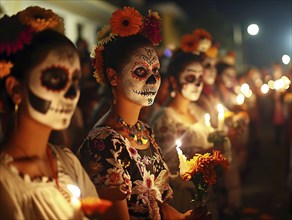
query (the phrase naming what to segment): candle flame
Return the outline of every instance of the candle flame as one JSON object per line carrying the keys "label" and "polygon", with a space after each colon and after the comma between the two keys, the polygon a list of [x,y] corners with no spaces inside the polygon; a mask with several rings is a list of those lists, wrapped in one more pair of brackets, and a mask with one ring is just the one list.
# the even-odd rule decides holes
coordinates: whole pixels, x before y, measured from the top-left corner
{"label": "candle flame", "polygon": [[222,104],[218,104],[217,107],[218,112],[221,113],[219,112],[224,112],[224,109]]}
{"label": "candle flame", "polygon": [[78,198],[80,197],[81,193],[81,192],[78,186],[72,184],[68,184],[67,187],[68,190],[72,193],[73,197]]}
{"label": "candle flame", "polygon": [[176,142],[176,144],[178,148],[181,147],[182,144],[181,140],[177,139]]}

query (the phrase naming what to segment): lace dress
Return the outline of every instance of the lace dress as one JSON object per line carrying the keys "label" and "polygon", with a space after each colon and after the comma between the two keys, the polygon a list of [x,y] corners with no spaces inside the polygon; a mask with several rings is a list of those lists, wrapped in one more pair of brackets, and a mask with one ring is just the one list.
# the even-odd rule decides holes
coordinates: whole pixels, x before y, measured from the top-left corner
{"label": "lace dress", "polygon": [[[139,217],[147,219],[160,219],[160,204],[167,200],[172,195],[172,191],[168,183],[168,178],[169,172],[167,166],[162,157],[160,149],[151,144],[149,148],[145,150],[138,150],[131,145],[128,139],[112,128],[108,126],[95,126],[90,132],[80,148],[78,152],[78,156],[97,189],[108,188],[117,188],[127,195],[127,202],[129,213],[132,218]],[[147,126],[145,126],[151,134],[152,130]]]}
{"label": "lace dress", "polygon": [[63,192],[57,189],[54,179],[43,176],[38,178],[31,178],[26,174],[20,173],[11,163],[13,158],[7,154],[1,153],[0,158],[0,208],[1,218],[6,219],[27,219],[31,220],[48,219],[86,219],[80,209],[77,209],[69,202],[73,195],[68,190],[66,185],[71,184],[78,186],[81,191],[81,197],[97,197],[96,191],[92,183],[76,157],[68,148],[65,148],[50,146],[52,153],[56,156],[58,169],[57,173],[58,177],[59,185]]}

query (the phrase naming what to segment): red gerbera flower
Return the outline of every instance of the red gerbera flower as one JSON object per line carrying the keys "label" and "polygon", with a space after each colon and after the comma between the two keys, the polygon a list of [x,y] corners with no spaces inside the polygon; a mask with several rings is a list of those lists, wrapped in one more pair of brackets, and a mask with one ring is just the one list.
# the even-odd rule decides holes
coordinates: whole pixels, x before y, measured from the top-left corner
{"label": "red gerbera flower", "polygon": [[211,34],[205,30],[203,29],[196,29],[196,31],[195,29],[193,33],[197,38],[201,39],[208,38],[206,39],[212,40]]}
{"label": "red gerbera flower", "polygon": [[18,14],[19,19],[21,23],[31,26],[36,32],[42,31],[46,29],[51,29],[61,32],[59,33],[64,33],[64,26],[63,19],[56,14],[51,10],[50,9],[46,9],[36,6],[31,6],[20,12]]}
{"label": "red gerbera flower", "polygon": [[192,52],[196,50],[198,44],[198,40],[197,39],[194,35],[189,34],[182,36],[181,45],[181,49],[185,52]]}
{"label": "red gerbera flower", "polygon": [[111,20],[110,18],[111,29],[113,34],[117,34],[122,37],[128,36],[136,34],[140,31],[140,27],[142,24],[142,17],[140,13],[138,11],[131,7],[124,7],[123,10],[119,9],[116,10],[112,15]]}

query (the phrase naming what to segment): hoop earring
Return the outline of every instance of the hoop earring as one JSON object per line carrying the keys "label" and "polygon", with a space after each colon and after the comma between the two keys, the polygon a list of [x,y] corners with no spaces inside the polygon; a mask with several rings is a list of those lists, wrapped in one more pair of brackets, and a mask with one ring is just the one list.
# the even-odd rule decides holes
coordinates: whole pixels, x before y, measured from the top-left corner
{"label": "hoop earring", "polygon": [[17,131],[18,123],[18,111],[19,107],[17,103],[16,103],[14,107],[14,130]]}

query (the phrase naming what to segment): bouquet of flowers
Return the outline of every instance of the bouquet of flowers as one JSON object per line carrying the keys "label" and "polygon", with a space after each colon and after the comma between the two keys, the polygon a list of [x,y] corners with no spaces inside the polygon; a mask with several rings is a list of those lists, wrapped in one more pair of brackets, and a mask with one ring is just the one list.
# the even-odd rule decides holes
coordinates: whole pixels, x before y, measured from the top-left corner
{"label": "bouquet of flowers", "polygon": [[182,153],[182,152],[178,146],[177,148],[180,164],[180,175],[184,181],[192,181],[195,187],[195,191],[194,195],[195,195],[192,201],[195,205],[195,210],[201,210],[204,205],[205,201],[204,200],[208,192],[208,188],[214,185],[219,177],[228,169],[229,163],[227,159],[219,151],[215,150],[211,153],[200,154],[196,154],[192,159],[188,160],[186,158]]}

